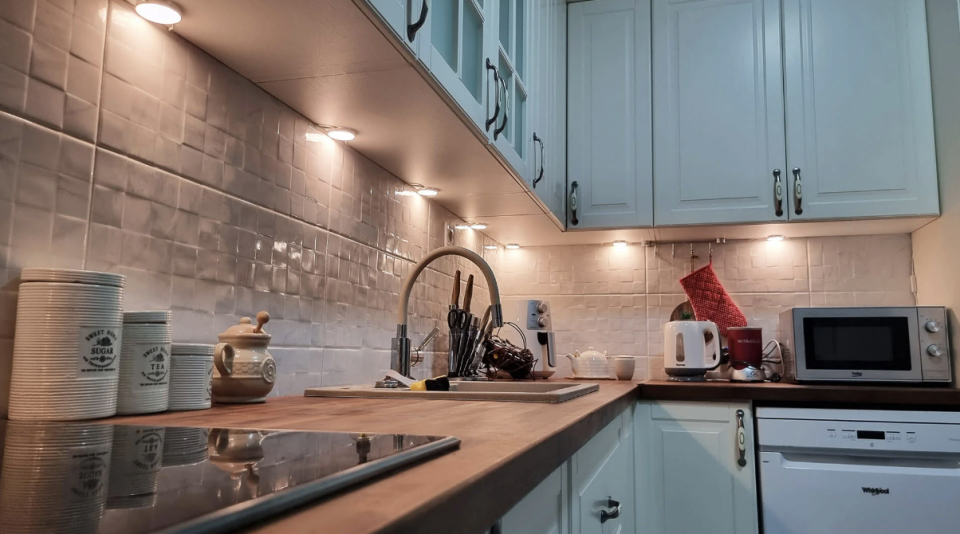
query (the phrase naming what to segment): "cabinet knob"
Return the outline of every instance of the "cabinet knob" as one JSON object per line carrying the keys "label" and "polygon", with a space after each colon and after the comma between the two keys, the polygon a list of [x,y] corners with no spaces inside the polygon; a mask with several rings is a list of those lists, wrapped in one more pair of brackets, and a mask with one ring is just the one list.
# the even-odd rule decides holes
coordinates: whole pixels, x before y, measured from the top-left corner
{"label": "cabinet knob", "polygon": [[544,144],[541,138],[534,132],[533,137],[534,144],[538,143],[540,147],[540,165],[538,177],[532,182],[532,187],[535,189],[538,183],[543,179],[544,171]]}
{"label": "cabinet knob", "polygon": [[802,215],[803,211],[802,206],[802,191],[801,168],[793,168],[794,182],[794,193],[795,211],[796,215]]}
{"label": "cabinet knob", "polygon": [[494,130],[494,140],[497,140],[498,138],[507,127],[509,118],[510,100],[509,93],[506,82],[501,75],[499,78],[502,88],[504,97],[503,110],[503,121],[501,125]]}
{"label": "cabinet knob", "polygon": [[576,180],[571,183],[570,203],[570,207],[572,214],[571,225],[578,225],[579,221],[577,217],[578,201],[577,193],[578,183]]}
{"label": "cabinet knob", "polygon": [[607,507],[612,509],[610,511],[604,510],[600,510],[600,518],[601,524],[611,519],[615,519],[619,517],[621,512],[621,507],[620,502],[616,501],[612,497],[608,497]]}
{"label": "cabinet knob", "polygon": [[781,179],[781,170],[776,168],[773,172],[774,180],[774,197],[775,213],[777,217],[783,217],[783,191]]}
{"label": "cabinet knob", "polygon": [[737,462],[740,467],[745,467],[747,463],[745,458],[746,454],[746,439],[744,423],[744,418],[745,414],[743,410],[737,410],[736,414],[737,428],[736,438],[739,457]]}

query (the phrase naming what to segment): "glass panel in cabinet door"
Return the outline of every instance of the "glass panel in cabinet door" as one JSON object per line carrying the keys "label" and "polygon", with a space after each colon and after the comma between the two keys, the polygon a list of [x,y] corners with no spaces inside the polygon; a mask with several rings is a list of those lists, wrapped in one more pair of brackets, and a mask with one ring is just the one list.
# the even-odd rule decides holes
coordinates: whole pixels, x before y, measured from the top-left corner
{"label": "glass panel in cabinet door", "polygon": [[515,31],[514,49],[511,56],[518,76],[522,80],[526,78],[526,73],[525,69],[526,65],[525,30],[525,0],[515,0],[515,16],[516,20]]}
{"label": "glass panel in cabinet door", "polygon": [[460,0],[440,0],[432,3],[430,12],[431,20],[430,38],[433,46],[451,69],[456,73],[459,69],[458,47],[459,13],[458,15]]}
{"label": "glass panel in cabinet door", "polygon": [[462,82],[478,103],[482,103],[485,68],[483,60],[483,24],[482,1],[478,7],[476,0],[462,0],[463,23],[462,38]]}
{"label": "glass panel in cabinet door", "polygon": [[511,51],[512,35],[512,21],[513,17],[512,8],[513,0],[499,0],[498,12],[499,14],[499,26],[498,28],[500,47],[508,53]]}
{"label": "glass panel in cabinet door", "polygon": [[[512,143],[513,133],[513,122],[515,119],[514,92],[515,78],[513,74],[513,70],[501,51],[499,59],[499,72],[505,86],[505,91],[503,105],[507,122],[506,127],[500,134]],[[499,126],[504,125],[501,119]]]}
{"label": "glass panel in cabinet door", "polygon": [[513,122],[512,129],[514,130],[514,134],[512,138],[516,151],[521,158],[525,158],[526,154],[527,143],[524,120],[527,103],[527,96],[523,87],[515,77],[514,90],[514,113],[512,118]]}

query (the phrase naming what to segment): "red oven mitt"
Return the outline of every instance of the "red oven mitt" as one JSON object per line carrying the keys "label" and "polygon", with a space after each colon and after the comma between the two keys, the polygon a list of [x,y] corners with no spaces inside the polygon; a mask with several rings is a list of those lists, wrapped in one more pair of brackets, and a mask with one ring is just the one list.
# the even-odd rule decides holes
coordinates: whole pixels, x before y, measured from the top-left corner
{"label": "red oven mitt", "polygon": [[697,320],[704,321],[711,321],[717,324],[719,332],[726,337],[728,328],[748,326],[747,319],[725,290],[712,267],[711,263],[681,279],[680,282],[695,312]]}

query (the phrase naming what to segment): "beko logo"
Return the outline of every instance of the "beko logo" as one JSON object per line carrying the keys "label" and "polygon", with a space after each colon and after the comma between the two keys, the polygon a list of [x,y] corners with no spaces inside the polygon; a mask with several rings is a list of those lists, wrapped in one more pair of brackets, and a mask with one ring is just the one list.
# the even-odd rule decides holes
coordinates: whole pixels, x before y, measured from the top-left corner
{"label": "beko logo", "polygon": [[890,495],[890,488],[880,488],[866,487],[862,487],[862,491],[873,496],[884,495]]}
{"label": "beko logo", "polygon": [[860,371],[852,371],[852,377],[857,378],[864,376],[862,375],[864,374]]}

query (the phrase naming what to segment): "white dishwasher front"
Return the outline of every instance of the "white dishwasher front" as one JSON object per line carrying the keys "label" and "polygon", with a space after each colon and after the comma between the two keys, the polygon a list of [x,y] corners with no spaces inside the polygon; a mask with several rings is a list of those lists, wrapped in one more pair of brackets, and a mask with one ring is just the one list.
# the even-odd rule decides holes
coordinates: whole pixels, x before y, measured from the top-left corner
{"label": "white dishwasher front", "polygon": [[834,533],[895,534],[943,534],[960,532],[960,417],[959,413],[760,408],[757,412],[763,533],[768,534],[830,534]]}

